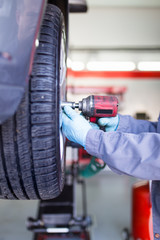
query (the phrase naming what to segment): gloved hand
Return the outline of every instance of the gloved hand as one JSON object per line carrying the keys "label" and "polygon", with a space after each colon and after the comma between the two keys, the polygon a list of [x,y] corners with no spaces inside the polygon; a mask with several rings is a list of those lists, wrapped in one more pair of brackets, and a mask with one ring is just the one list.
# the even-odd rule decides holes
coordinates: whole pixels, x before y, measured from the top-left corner
{"label": "gloved hand", "polygon": [[105,127],[105,132],[114,131],[116,131],[118,127],[119,123],[119,116],[117,115],[116,117],[104,118],[102,118],[98,119],[98,125],[102,127]]}
{"label": "gloved hand", "polygon": [[92,128],[88,121],[82,116],[80,115],[74,110],[70,107],[69,106],[65,106],[64,108],[64,112],[62,115],[62,129],[64,134],[69,140],[79,144],[84,147],[85,147],[86,138],[88,131]]}

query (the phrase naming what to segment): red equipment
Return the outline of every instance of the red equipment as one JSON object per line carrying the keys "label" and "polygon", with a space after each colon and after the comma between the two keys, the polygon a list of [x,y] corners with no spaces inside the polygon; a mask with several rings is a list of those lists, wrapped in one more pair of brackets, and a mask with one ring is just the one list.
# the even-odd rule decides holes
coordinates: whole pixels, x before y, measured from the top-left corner
{"label": "red equipment", "polygon": [[153,232],[152,213],[152,208],[150,199],[149,182],[147,181],[144,181],[134,184],[132,191],[132,236],[134,240],[140,239],[143,240],[153,240]]}
{"label": "red equipment", "polygon": [[114,117],[117,115],[118,107],[118,99],[114,96],[97,96],[91,95],[86,98],[82,99],[83,100],[78,102],[80,103],[70,102],[62,102],[61,105],[63,107],[67,105],[71,106],[73,109],[78,108],[83,114],[84,115],[88,117],[93,117],[97,118],[104,117]]}

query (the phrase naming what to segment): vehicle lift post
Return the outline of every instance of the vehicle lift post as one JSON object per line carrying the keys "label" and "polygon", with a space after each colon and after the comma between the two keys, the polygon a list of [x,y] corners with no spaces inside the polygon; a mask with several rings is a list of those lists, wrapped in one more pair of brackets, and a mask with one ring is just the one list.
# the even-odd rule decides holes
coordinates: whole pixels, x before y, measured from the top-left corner
{"label": "vehicle lift post", "polygon": [[[38,211],[38,215],[37,219],[29,217],[27,221],[27,228],[34,233],[34,240],[55,240],[59,239],[72,240],[90,240],[90,235],[88,229],[89,226],[91,226],[92,222],[91,218],[87,215],[86,196],[86,188],[85,181],[79,177],[79,165],[78,161],[72,162],[70,173],[66,174],[66,179],[64,189],[60,196],[52,200],[41,200],[39,204]],[[77,215],[77,211],[76,190],[78,185],[81,185],[82,189],[82,215],[80,216]]]}

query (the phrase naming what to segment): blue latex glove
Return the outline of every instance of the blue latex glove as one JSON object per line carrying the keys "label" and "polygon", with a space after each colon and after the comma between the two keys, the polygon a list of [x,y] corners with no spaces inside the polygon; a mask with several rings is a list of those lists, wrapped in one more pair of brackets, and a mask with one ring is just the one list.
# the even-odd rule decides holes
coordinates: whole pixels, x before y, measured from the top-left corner
{"label": "blue latex glove", "polygon": [[89,123],[84,117],[80,115],[74,110],[70,107],[69,106],[65,106],[64,108],[64,112],[62,115],[62,129],[64,134],[69,140],[79,144],[84,147],[85,147],[86,137],[89,130],[93,128],[91,126]]}
{"label": "blue latex glove", "polygon": [[116,131],[118,127],[119,123],[119,116],[117,115],[116,117],[104,118],[102,118],[98,119],[98,125],[102,127],[105,127],[105,132],[114,131]]}

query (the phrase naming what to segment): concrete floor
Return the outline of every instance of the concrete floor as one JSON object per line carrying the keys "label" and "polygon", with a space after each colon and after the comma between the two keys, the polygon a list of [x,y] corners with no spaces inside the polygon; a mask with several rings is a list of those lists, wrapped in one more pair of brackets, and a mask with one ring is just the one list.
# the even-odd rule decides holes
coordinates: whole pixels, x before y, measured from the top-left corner
{"label": "concrete floor", "polygon": [[[87,191],[88,213],[92,216],[94,223],[90,230],[91,230],[91,240],[117,240],[121,239],[121,230],[125,227],[130,227],[130,205],[131,201],[130,196],[131,190],[131,186],[136,180],[132,178],[127,176],[121,176],[114,174],[110,172],[104,172],[99,175],[87,180]],[[36,215],[38,201],[6,201],[0,200],[0,240],[32,240],[32,234],[26,230],[25,223],[28,216],[32,216],[35,217]],[[80,210],[81,202],[81,196],[79,190],[77,194],[78,203],[78,207]]]}
{"label": "concrete floor", "polygon": [[87,187],[88,203],[88,212],[92,214],[94,220],[94,224],[91,230],[92,235],[92,240],[118,240],[122,239],[121,234],[124,227],[130,228],[131,214],[131,188],[132,184],[136,181],[135,179],[127,176],[120,176],[115,174],[111,173],[104,173],[99,176],[95,176],[94,178],[87,181],[88,189]]}

